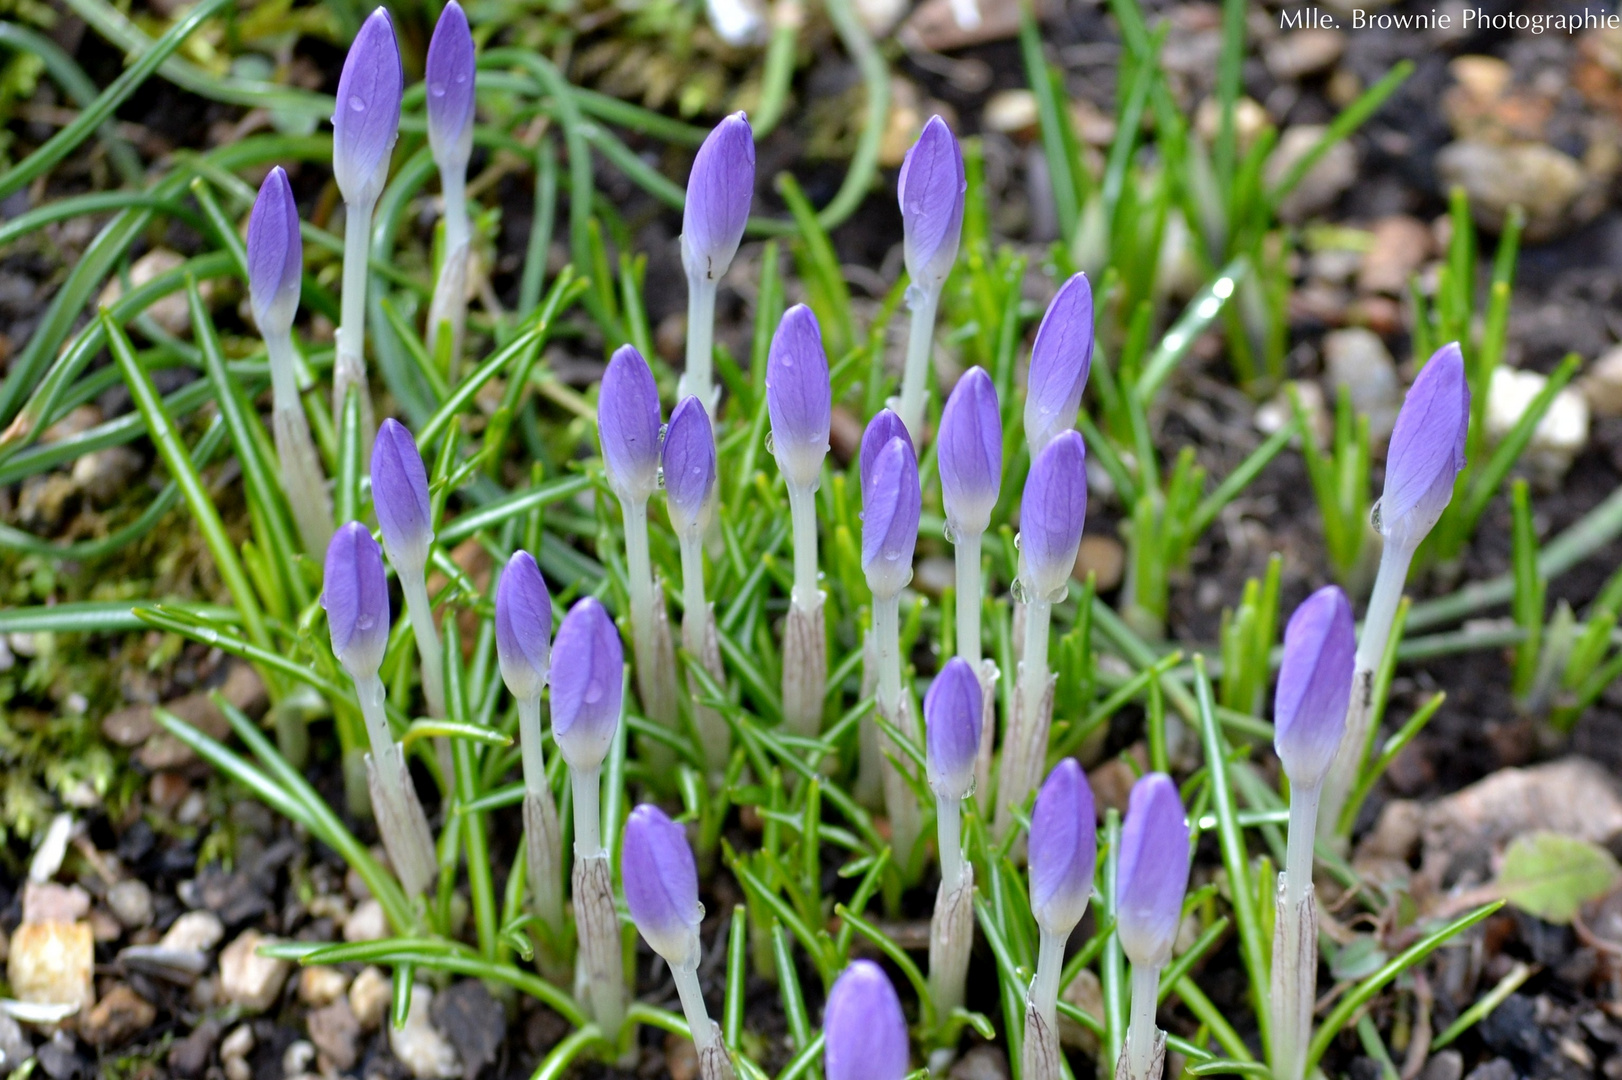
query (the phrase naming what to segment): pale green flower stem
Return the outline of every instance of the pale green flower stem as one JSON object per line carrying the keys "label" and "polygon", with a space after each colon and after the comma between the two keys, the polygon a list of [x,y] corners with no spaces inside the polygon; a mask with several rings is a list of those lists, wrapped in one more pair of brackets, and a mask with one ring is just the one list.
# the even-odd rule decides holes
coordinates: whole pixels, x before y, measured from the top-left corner
{"label": "pale green flower stem", "polygon": [[272,426],[283,486],[306,553],[313,560],[323,560],[333,532],[332,508],[319,456],[312,438],[298,389],[294,344],[289,330],[264,333],[273,389]]}
{"label": "pale green flower stem", "polygon": [[344,400],[350,387],[355,387],[359,392],[362,445],[370,445],[375,432],[374,415],[368,387],[364,361],[370,236],[376,199],[363,204],[346,204],[344,256],[341,299],[340,322],[336,335],[336,353],[333,371],[333,412],[335,428],[342,430]]}
{"label": "pale green flower stem", "polygon": [[[1316,994],[1316,944],[1308,902],[1311,893],[1320,788],[1291,788],[1285,868],[1277,900],[1275,945],[1271,983],[1272,1037],[1272,1065],[1276,1080],[1302,1080]],[[1310,956],[1313,961],[1309,967],[1304,959]]]}
{"label": "pale green flower stem", "polygon": [[1346,799],[1361,772],[1372,716],[1375,674],[1384,656],[1415,550],[1414,546],[1400,546],[1388,542],[1382,552],[1378,571],[1372,588],[1355,655],[1352,691],[1343,738],[1324,782],[1316,830],[1326,840],[1335,841],[1339,821]]}
{"label": "pale green flower stem", "polygon": [[897,413],[911,436],[915,449],[922,446],[922,425],[929,394],[930,360],[940,292],[939,288],[928,290],[914,284],[907,289],[906,298],[910,311],[909,337]]}
{"label": "pale green flower stem", "polygon": [[716,389],[713,383],[713,344],[717,283],[707,277],[689,276],[689,296],[685,370],[679,382],[678,391],[679,396],[696,395],[713,418],[717,401]]}
{"label": "pale green flower stem", "polygon": [[1131,969],[1130,984],[1130,1013],[1125,1048],[1129,1080],[1145,1080],[1150,1074],[1158,1031],[1155,1023],[1161,967],[1134,962]]}

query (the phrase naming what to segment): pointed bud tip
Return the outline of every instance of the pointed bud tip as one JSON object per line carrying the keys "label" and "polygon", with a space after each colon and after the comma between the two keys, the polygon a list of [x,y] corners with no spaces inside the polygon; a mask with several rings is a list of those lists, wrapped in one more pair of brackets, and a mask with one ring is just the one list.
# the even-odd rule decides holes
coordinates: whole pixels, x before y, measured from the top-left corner
{"label": "pointed bud tip", "polygon": [[957,536],[980,534],[987,529],[1000,492],[1002,472],[1002,428],[1000,408],[994,383],[984,370],[974,366],[959,379],[943,408],[936,442],[943,503],[948,523]]}
{"label": "pointed bud tip", "polygon": [[590,596],[577,601],[562,621],[552,647],[552,716],[554,736],[565,761],[575,770],[599,768],[605,758],[619,722],[622,702],[623,651],[617,630],[602,603]]}
{"label": "pointed bud tip", "polygon": [[682,246],[685,268],[691,278],[715,281],[726,273],[741,241],[751,205],[755,178],[755,155],[753,137],[746,115],[741,111],[725,117],[707,136],[695,157],[687,187],[683,218]]}
{"label": "pointed bud tip", "polygon": [[287,174],[281,166],[276,166],[267,175],[260,188],[250,215],[246,243],[250,300],[256,322],[263,333],[285,334],[291,327],[299,303],[302,268],[302,245],[297,208]]}
{"label": "pointed bud tip", "polygon": [[789,483],[804,487],[814,485],[828,450],[831,424],[831,391],[828,364],[817,320],[809,307],[799,303],[788,309],[773,336],[768,354],[766,390],[775,458]]}
{"label": "pointed bud tip", "polygon": [[1317,787],[1330,767],[1343,737],[1355,666],[1356,636],[1351,607],[1341,588],[1331,585],[1317,590],[1294,611],[1286,627],[1274,709],[1275,748],[1295,791]]}
{"label": "pointed bud tip", "polygon": [[1417,547],[1437,522],[1451,500],[1455,479],[1466,463],[1466,448],[1470,419],[1471,394],[1460,347],[1455,341],[1444,346],[1431,357],[1412,384],[1400,409],[1388,448],[1384,492],[1377,507],[1380,531],[1391,542],[1404,547]]}
{"label": "pointed bud tip", "polygon": [[904,229],[904,256],[909,276],[916,285],[928,291],[938,291],[950,272],[959,248],[966,182],[960,145],[940,116],[936,115],[925,125],[916,143],[908,150],[903,162],[897,184]]}
{"label": "pointed bud tip", "polygon": [[454,158],[464,165],[470,148],[475,98],[476,63],[474,43],[465,13],[456,0],[451,0],[441,13],[428,47],[425,65],[425,82],[429,137],[436,159],[448,161]]}
{"label": "pointed bud tip", "polygon": [[514,554],[500,574],[495,597],[495,625],[498,660],[504,681],[512,695],[521,699],[538,697],[549,675],[552,622],[551,599],[537,562],[528,552],[520,550]]}
{"label": "pointed bud tip", "polygon": [[1027,476],[1020,507],[1020,556],[1028,586],[1036,598],[1051,599],[1066,587],[1072,572],[1085,522],[1088,495],[1085,465],[1085,444],[1077,431],[1065,431],[1054,437],[1036,457]]}
{"label": "pointed bud tip", "polygon": [[647,362],[633,346],[625,345],[615,352],[601,380],[597,410],[600,445],[609,483],[623,499],[645,499],[657,488],[660,463],[660,405],[657,386]]}
{"label": "pointed bud tip", "polygon": [[374,676],[381,665],[389,631],[389,598],[380,549],[368,530],[358,522],[352,521],[337,529],[329,543],[325,558],[322,603],[327,615],[333,653],[355,678]]}
{"label": "pointed bud tip", "polygon": [[697,941],[697,929],[703,912],[698,900],[698,883],[695,860],[684,829],[653,804],[641,804],[630,813],[625,826],[621,858],[622,875],[627,906],[639,931],[652,948],[673,965],[687,962]]}
{"label": "pointed bud tip", "polygon": [[931,785],[939,798],[963,799],[972,789],[983,725],[983,704],[981,686],[972,666],[959,656],[947,662],[931,684],[923,702],[928,770]]}
{"label": "pointed bud tip", "polygon": [[420,570],[426,563],[433,534],[427,472],[414,439],[408,429],[390,417],[382,422],[376,435],[370,464],[374,507],[389,556],[397,571]]}
{"label": "pointed bud tip", "polygon": [[869,475],[863,475],[862,567],[870,588],[877,597],[894,597],[910,581],[921,508],[921,494],[916,460],[910,440],[903,429],[902,434],[892,438],[874,455]]}
{"label": "pointed bud tip", "polygon": [[1034,455],[1058,434],[1073,427],[1090,369],[1094,340],[1094,313],[1091,286],[1084,273],[1077,273],[1064,283],[1045,312],[1032,347],[1024,415],[1027,439]]}
{"label": "pointed bud tip", "polygon": [[907,1075],[910,1056],[906,1023],[898,996],[884,971],[870,960],[856,960],[838,978],[830,991],[824,1017],[824,1069],[827,1080],[902,1080]]}
{"label": "pointed bud tip", "polygon": [[1168,961],[1176,938],[1189,872],[1189,829],[1176,784],[1164,773],[1150,773],[1137,780],[1130,793],[1128,809],[1122,830],[1116,894],[1117,928],[1125,953],[1133,963],[1161,967]]}
{"label": "pointed bud tip", "polygon": [[1093,795],[1084,773],[1074,758],[1065,758],[1052,770],[1039,791],[1032,814],[1029,837],[1030,899],[1033,913],[1042,927],[1065,936],[1081,920],[1091,896],[1096,859],[1096,821]]}
{"label": "pointed bud tip", "polygon": [[392,21],[386,9],[379,7],[364,21],[347,55],[340,77],[333,120],[333,165],[335,178],[347,203],[362,204],[374,201],[381,192],[397,134],[404,87],[402,64]]}
{"label": "pointed bud tip", "polygon": [[673,411],[665,436],[662,452],[663,475],[672,525],[680,535],[703,530],[717,474],[717,458],[713,432],[707,411],[698,397],[690,395],[681,401]]}

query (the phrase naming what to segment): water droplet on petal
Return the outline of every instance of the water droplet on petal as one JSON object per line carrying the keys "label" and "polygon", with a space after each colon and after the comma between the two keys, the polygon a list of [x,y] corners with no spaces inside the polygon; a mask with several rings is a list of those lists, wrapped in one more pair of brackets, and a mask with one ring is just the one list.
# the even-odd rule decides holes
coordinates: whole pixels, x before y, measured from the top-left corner
{"label": "water droplet on petal", "polygon": [[1021,550],[1022,544],[1022,533],[1016,533],[1013,543],[1016,550]]}
{"label": "water droplet on petal", "polygon": [[955,545],[958,541],[958,537],[955,531],[949,523],[943,525],[943,537],[947,542]]}
{"label": "water droplet on petal", "polygon": [[765,448],[769,454],[775,454],[775,440],[774,433],[768,429],[765,439]]}
{"label": "water droplet on petal", "polygon": [[605,695],[606,691],[605,683],[601,679],[594,678],[589,680],[585,689],[584,700],[586,704],[595,704],[601,701]]}
{"label": "water droplet on petal", "polygon": [[657,488],[661,489],[665,489],[665,476],[663,467],[656,468],[655,483]]}
{"label": "water droplet on petal", "polygon": [[370,614],[362,614],[357,617],[356,624],[357,629],[362,630],[369,630],[375,623],[375,617]]}
{"label": "water droplet on petal", "polygon": [[350,110],[357,113],[365,112],[367,106],[364,98],[358,95],[351,95],[348,102]]}
{"label": "water droplet on petal", "polygon": [[1011,594],[1013,599],[1018,603],[1027,603],[1029,599],[1029,592],[1023,580],[1023,579],[1016,578],[1011,587]]}
{"label": "water droplet on petal", "polygon": [[1381,507],[1383,500],[1377,500],[1373,506],[1370,513],[1370,521],[1371,525],[1376,532],[1383,532],[1382,525],[1382,516]]}

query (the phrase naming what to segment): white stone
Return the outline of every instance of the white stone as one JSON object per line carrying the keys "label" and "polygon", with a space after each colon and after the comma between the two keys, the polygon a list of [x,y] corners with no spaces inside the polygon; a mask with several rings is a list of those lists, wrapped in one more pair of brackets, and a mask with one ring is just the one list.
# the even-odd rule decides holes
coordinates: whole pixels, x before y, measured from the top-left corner
{"label": "white stone", "polygon": [[[30,864],[29,880],[38,883],[44,883],[54,877],[64,861],[66,850],[73,828],[73,819],[70,814],[60,813],[53,818]],[[13,640],[12,647],[15,651],[24,655],[32,655],[27,649],[18,647],[19,643]]]}
{"label": "white stone", "polygon": [[1392,431],[1404,394],[1395,363],[1381,338],[1365,328],[1349,328],[1328,333],[1323,342],[1324,362],[1327,379],[1324,407],[1329,417],[1333,415],[1340,387],[1348,389],[1355,412],[1369,417],[1371,440],[1377,443],[1385,440]]}
{"label": "white stone", "polygon": [[381,1026],[388,1012],[392,996],[390,977],[377,966],[367,966],[354,979],[349,990],[349,1003],[363,1031],[373,1030]]}
{"label": "white stone", "polygon": [[94,938],[90,923],[50,921],[21,924],[11,936],[8,960],[8,974],[12,996],[25,1003],[71,1007],[87,1010],[94,1002]]}
{"label": "white stone", "polygon": [[230,1032],[220,1044],[219,1053],[222,1062],[235,1058],[246,1058],[254,1049],[256,1042],[252,1027],[247,1024],[240,1024]]}
{"label": "white stone", "polygon": [[151,924],[154,914],[153,899],[150,889],[140,880],[131,878],[119,881],[109,888],[106,899],[109,908],[114,916],[127,929],[139,929]]}
{"label": "white stone", "polygon": [[160,947],[180,951],[196,951],[205,952],[213,948],[224,938],[224,928],[219,918],[210,911],[201,909],[184,913],[176,919],[159,943]]}
{"label": "white stone", "polygon": [[272,944],[274,940],[249,929],[224,949],[219,960],[221,993],[226,1000],[249,1011],[261,1012],[273,1007],[290,972],[290,964],[286,960],[262,956],[257,952],[261,945]]}
{"label": "white stone", "polygon": [[368,898],[358,904],[343,926],[343,935],[346,942],[357,942],[379,940],[388,935],[387,919],[381,904],[374,898]]}
{"label": "white stone", "polygon": [[1612,418],[1622,416],[1622,344],[1613,347],[1590,365],[1581,380],[1581,387],[1595,416],[1601,418]]}
{"label": "white stone", "polygon": [[290,1077],[302,1075],[315,1060],[317,1051],[314,1045],[307,1040],[297,1040],[290,1044],[284,1052],[282,1060],[284,1075]]}
{"label": "white stone", "polygon": [[[1544,484],[1556,483],[1569,468],[1574,458],[1587,446],[1590,426],[1589,402],[1581,392],[1567,385],[1558,393],[1536,428],[1522,460],[1535,479]],[[1547,383],[1547,377],[1541,374],[1500,366],[1492,374],[1485,417],[1486,430],[1489,440],[1496,442],[1506,437]]]}
{"label": "white stone", "polygon": [[329,1004],[344,994],[350,983],[348,975],[339,968],[319,965],[302,968],[298,982],[298,997],[306,1004],[317,1008]]}
{"label": "white stone", "polygon": [[413,987],[407,1018],[403,1028],[389,1030],[390,1047],[394,1055],[417,1080],[450,1080],[461,1075],[462,1070],[455,1047],[432,1025],[430,1018],[431,989],[423,983],[416,983]]}

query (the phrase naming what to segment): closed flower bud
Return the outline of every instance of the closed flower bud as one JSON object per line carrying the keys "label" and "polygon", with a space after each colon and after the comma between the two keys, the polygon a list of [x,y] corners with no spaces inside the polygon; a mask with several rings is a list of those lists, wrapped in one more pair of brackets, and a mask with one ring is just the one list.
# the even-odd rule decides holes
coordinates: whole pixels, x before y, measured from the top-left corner
{"label": "closed flower bud", "polygon": [[908,1032],[898,996],[881,967],[869,960],[856,960],[837,978],[827,1000],[824,1017],[824,1069],[826,1080],[900,1080],[908,1074],[909,1056]]}
{"label": "closed flower bud", "polygon": [[360,523],[351,521],[337,530],[329,544],[326,555],[322,601],[327,617],[333,653],[355,679],[375,676],[381,665],[390,629],[389,596],[380,549],[368,530]]}
{"label": "closed flower bud", "polygon": [[615,352],[601,380],[597,413],[600,443],[609,484],[622,499],[645,500],[657,488],[660,463],[660,406],[657,387],[647,363],[633,346],[625,345]]}
{"label": "closed flower bud", "polygon": [[738,112],[724,118],[707,136],[695,157],[686,191],[681,242],[685,268],[690,278],[717,281],[725,274],[739,246],[751,206],[755,175],[755,157],[753,135],[744,112]]}
{"label": "closed flower bud", "polygon": [[912,283],[931,293],[940,289],[955,262],[960,239],[966,184],[963,160],[957,140],[938,114],[927,122],[917,142],[906,152],[898,182],[898,198],[903,219],[905,264]]}
{"label": "closed flower bud", "polygon": [[869,422],[864,430],[858,453],[858,476],[864,483],[870,475],[872,462],[891,439],[899,437],[911,442],[910,436],[904,424],[895,412],[887,408],[878,412]]}
{"label": "closed flower bud", "polygon": [[926,726],[926,758],[930,785],[939,798],[956,800],[966,797],[972,789],[983,720],[981,687],[973,668],[966,660],[955,656],[943,668],[931,684],[922,705]]}
{"label": "closed flower bud", "polygon": [[250,215],[246,244],[250,298],[255,321],[263,334],[286,334],[291,327],[299,303],[302,266],[302,249],[298,213],[286,172],[279,165],[271,170],[262,184]]}
{"label": "closed flower bud", "polygon": [[717,474],[716,450],[713,433],[707,411],[697,396],[687,396],[673,411],[662,449],[663,473],[671,523],[678,535],[702,533]]}
{"label": "closed flower bud", "polygon": [[810,308],[802,304],[791,307],[784,315],[771,341],[766,376],[766,390],[774,453],[785,479],[794,486],[810,487],[816,484],[828,448],[831,419],[831,390],[828,364],[817,321]]}
{"label": "closed flower bud", "polygon": [[520,550],[514,554],[500,574],[495,597],[495,625],[498,660],[504,681],[515,698],[525,699],[538,697],[547,680],[550,668],[552,609],[550,595],[537,563],[528,552]]}
{"label": "closed flower bud", "polygon": [[1376,508],[1376,526],[1388,541],[1402,547],[1418,547],[1451,501],[1455,479],[1466,463],[1466,441],[1469,427],[1471,396],[1458,343],[1449,343],[1435,353],[1411,385],[1398,416],[1388,448],[1384,493]]}
{"label": "closed flower bud", "polygon": [[891,439],[875,456],[868,474],[863,477],[862,567],[870,589],[879,598],[894,597],[911,580],[913,557],[921,508],[921,494],[916,462],[910,441],[903,436]]}
{"label": "closed flower bud", "polygon": [[1090,369],[1094,340],[1094,316],[1091,289],[1085,274],[1077,273],[1061,287],[1047,310],[1037,332],[1030,361],[1024,417],[1025,435],[1034,457],[1057,435],[1073,428]]}
{"label": "closed flower bud", "polygon": [[403,425],[390,417],[382,423],[375,438],[371,461],[371,471],[373,502],[385,546],[395,567],[425,567],[433,535],[427,473],[414,439]]}
{"label": "closed flower bud", "polygon": [[450,0],[440,15],[428,47],[425,65],[426,102],[429,141],[436,162],[465,165],[471,150],[475,99],[475,50],[466,15],[456,0]]}
{"label": "closed flower bud", "polygon": [[1189,829],[1176,785],[1163,773],[1150,773],[1139,779],[1133,786],[1122,831],[1117,873],[1116,904],[1117,931],[1124,951],[1132,963],[1160,967],[1169,960],[1178,931],[1189,872]]}
{"label": "closed flower bud", "polygon": [[386,183],[389,160],[397,137],[403,91],[403,70],[392,22],[385,8],[379,7],[363,23],[345,59],[339,82],[333,122],[333,165],[335,180],[347,204],[366,205],[376,201]]}
{"label": "closed flower bud", "polygon": [[1356,639],[1350,603],[1339,587],[1327,586],[1316,591],[1294,611],[1287,625],[1275,699],[1275,748],[1294,789],[1316,788],[1329,769],[1343,736],[1353,680]]}
{"label": "closed flower bud", "polygon": [[1051,600],[1065,589],[1073,569],[1086,515],[1087,497],[1084,442],[1078,432],[1062,432],[1037,455],[1027,476],[1020,508],[1020,551],[1026,585],[1035,599]]}
{"label": "closed flower bud", "polygon": [[1002,426],[998,399],[992,380],[983,369],[974,366],[959,379],[943,408],[937,440],[937,454],[946,523],[958,537],[985,532],[999,496],[1002,471]]}
{"label": "closed flower bud", "polygon": [[597,600],[589,596],[577,601],[562,621],[553,644],[551,707],[554,737],[567,764],[574,770],[599,769],[611,745],[620,718],[623,688],[623,652],[618,633],[604,606]]}
{"label": "closed flower bud", "polygon": [[1054,768],[1038,792],[1031,819],[1028,850],[1031,907],[1038,924],[1048,932],[1065,939],[1081,920],[1092,894],[1097,848],[1094,799],[1084,773],[1074,758],[1065,758]]}
{"label": "closed flower bud", "polygon": [[625,897],[633,921],[648,944],[674,967],[696,963],[697,931],[704,911],[699,901],[695,860],[684,829],[653,804],[640,804],[630,813],[624,829],[621,863]]}

